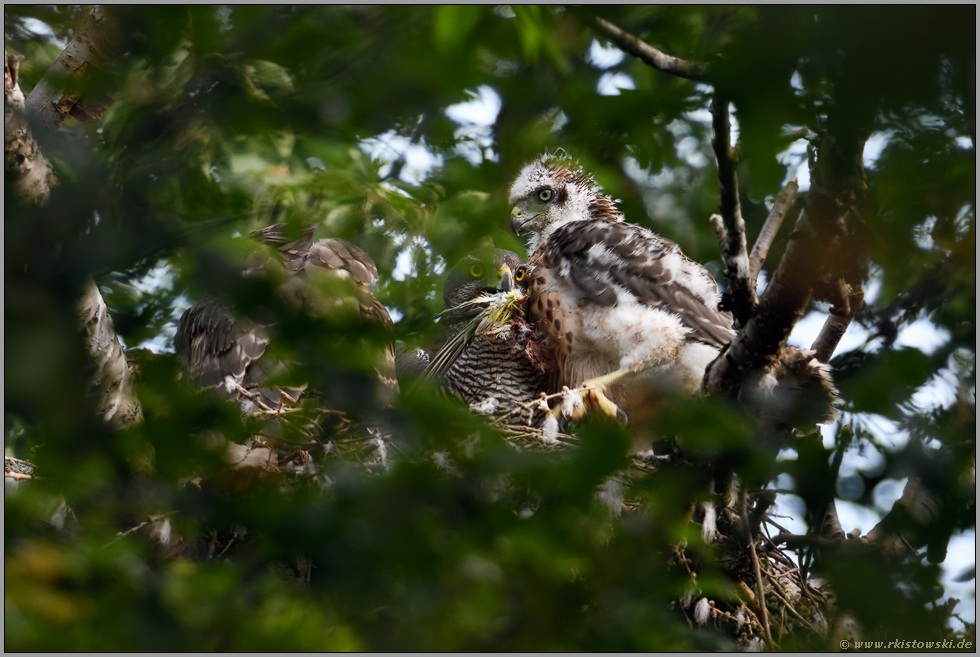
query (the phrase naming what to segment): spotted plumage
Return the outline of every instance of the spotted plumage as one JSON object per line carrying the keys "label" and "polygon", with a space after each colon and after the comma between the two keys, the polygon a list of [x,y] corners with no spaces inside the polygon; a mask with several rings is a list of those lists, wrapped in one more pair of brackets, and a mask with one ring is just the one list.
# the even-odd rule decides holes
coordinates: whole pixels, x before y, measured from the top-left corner
{"label": "spotted plumage", "polygon": [[529,245],[531,274],[528,302],[528,319],[551,347],[557,359],[560,385],[574,387],[614,372],[625,376],[608,384],[608,397],[629,414],[649,404],[649,394],[636,395],[637,388],[690,393],[698,389],[706,367],[733,337],[731,314],[717,308],[720,298],[715,280],[704,267],[686,257],[676,244],[640,226],[626,223],[613,200],[603,195],[591,177],[565,159],[545,156],[525,166],[511,188],[512,226],[517,234],[530,233]]}
{"label": "spotted plumage", "polygon": [[523,318],[522,307],[529,273],[519,255],[498,248],[491,252],[470,254],[455,266],[448,276],[444,289],[445,310],[443,320],[450,324],[449,337],[430,364],[427,375],[440,378],[444,389],[470,404],[474,409],[497,417],[506,416],[508,424],[539,427],[547,415],[546,409],[527,411],[520,405],[532,402],[547,386],[548,352],[536,338],[534,331]]}

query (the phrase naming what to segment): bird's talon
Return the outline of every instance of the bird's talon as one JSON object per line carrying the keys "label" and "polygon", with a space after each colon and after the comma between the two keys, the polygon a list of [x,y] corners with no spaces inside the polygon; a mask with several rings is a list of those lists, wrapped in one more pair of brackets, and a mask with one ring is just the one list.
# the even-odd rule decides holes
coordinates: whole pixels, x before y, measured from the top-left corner
{"label": "bird's talon", "polygon": [[563,418],[571,422],[575,422],[580,420],[591,412],[596,411],[600,414],[613,418],[620,419],[625,423],[627,419],[625,412],[603,394],[603,386],[595,385],[591,382],[586,382],[582,387],[570,390],[566,386],[562,392],[562,402],[552,410],[553,415],[559,419]]}
{"label": "bird's talon", "polygon": [[616,409],[617,413],[617,417],[621,420],[623,424],[628,424],[629,420],[627,415],[622,409],[617,406]]}

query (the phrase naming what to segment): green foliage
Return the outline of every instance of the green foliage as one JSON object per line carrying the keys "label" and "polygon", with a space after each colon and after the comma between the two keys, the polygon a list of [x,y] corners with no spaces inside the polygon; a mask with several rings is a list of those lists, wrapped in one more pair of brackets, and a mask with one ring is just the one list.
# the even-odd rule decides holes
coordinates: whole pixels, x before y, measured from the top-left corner
{"label": "green foliage", "polygon": [[[709,217],[719,200],[706,110],[713,88],[665,75],[628,56],[603,69],[588,56],[595,36],[572,8],[532,7],[157,6],[113,8],[128,50],[95,78],[115,99],[102,121],[87,126],[69,119],[65,132],[43,144],[61,182],[45,206],[21,206],[7,185],[5,212],[5,454],[31,460],[41,475],[5,497],[5,646],[24,651],[371,650],[649,651],[733,648],[735,637],[693,630],[677,603],[692,585],[688,573],[671,562],[671,547],[684,543],[699,562],[698,588],[714,600],[737,600],[731,578],[690,521],[691,504],[707,495],[710,463],[755,487],[789,473],[813,529],[838,483],[839,449],[878,449],[884,465],[862,477],[861,505],[873,508],[876,484],[919,475],[939,488],[945,509],[931,532],[930,561],[951,533],[975,530],[975,492],[961,485],[975,451],[975,36],[969,8],[643,7],[594,8],[598,13],[674,56],[715,63],[713,83],[732,100],[740,131],[740,191],[750,243],[766,221],[767,200],[787,177],[785,128],[804,125],[819,132],[841,107],[849,130],[885,136],[884,150],[866,173],[870,200],[858,216],[873,294],[855,324],[869,339],[832,362],[845,404],[844,427],[796,441],[760,430],[742,410],[714,399],[673,400],[651,425],[660,437],[674,439],[692,463],[634,481],[625,494],[641,501],[641,511],[613,516],[595,490],[626,467],[631,428],[586,423],[573,450],[545,453],[514,450],[480,416],[406,379],[394,409],[373,405],[373,358],[386,338],[378,326],[345,318],[310,319],[276,301],[270,284],[241,278],[241,262],[256,248],[247,233],[270,223],[318,224],[317,237],[343,237],[370,252],[382,276],[376,294],[393,313],[399,348],[429,347],[440,335],[441,283],[454,262],[485,240],[522,253],[509,229],[507,184],[527,159],[562,147],[591,172],[631,220],[674,240],[725,281]],[[228,473],[223,447],[207,439],[213,432],[240,443],[267,427],[245,419],[219,394],[201,393],[183,381],[171,346],[179,313],[207,293],[225,295],[242,314],[274,316],[274,349],[352,421],[390,427],[400,452],[443,455],[438,459],[393,456],[391,471],[370,477],[354,459],[326,458],[315,478],[298,485]],[[946,633],[936,564],[894,564],[862,554],[819,559],[813,563],[871,635],[924,637]],[[84,384],[87,365],[77,334],[73,302],[87,274],[95,273],[118,332],[136,363],[144,423],[114,434],[100,424]],[[7,52],[25,55],[20,85],[29,94],[71,33],[74,8],[5,7]],[[193,558],[165,559],[142,536],[116,534],[163,514],[196,551]],[[488,93],[502,102],[496,120],[460,122],[446,109]],[[946,337],[939,347],[921,350],[898,340],[904,329],[924,318]],[[72,539],[46,522],[65,498],[78,519]],[[605,73],[630,76],[635,87],[607,97],[596,92]],[[888,443],[872,428],[882,416],[910,435],[906,444]],[[915,392],[946,380],[946,403],[923,404]],[[286,583],[298,559],[313,565],[308,586]],[[770,278],[791,232],[785,225],[764,268]],[[793,636],[782,648],[827,649],[826,643]],[[279,438],[302,449],[298,418]]]}

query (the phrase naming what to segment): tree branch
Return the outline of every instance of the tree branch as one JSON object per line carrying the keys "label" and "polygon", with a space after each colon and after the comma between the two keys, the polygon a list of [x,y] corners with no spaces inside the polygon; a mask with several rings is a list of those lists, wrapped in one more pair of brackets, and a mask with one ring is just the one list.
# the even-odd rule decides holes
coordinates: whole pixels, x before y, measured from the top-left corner
{"label": "tree branch", "polygon": [[25,98],[19,86],[18,78],[19,70],[19,58],[8,56],[5,50],[5,102],[4,106],[5,130],[4,146],[5,160],[5,173],[12,184],[15,195],[21,202],[40,204],[44,203],[50,195],[51,189],[57,185],[57,179],[49,164],[44,158],[31,130],[25,109]]}
{"label": "tree branch", "polygon": [[604,19],[596,16],[583,14],[582,17],[596,30],[606,36],[625,52],[629,53],[655,69],[668,74],[687,79],[698,81],[704,81],[706,74],[706,66],[698,63],[685,60],[666,54]]}
{"label": "tree branch", "polygon": [[107,307],[94,281],[90,277],[86,282],[76,308],[78,323],[84,334],[86,348],[94,368],[88,381],[89,389],[96,397],[99,407],[99,413],[105,422],[114,428],[119,429],[139,424],[144,416],[135,390],[133,367],[129,364],[113,326]]}
{"label": "tree branch", "polygon": [[772,209],[754,245],[749,258],[749,280],[754,289],[759,275],[769,250],[780,228],[788,210],[796,196],[799,186],[796,180],[792,180],[785,185],[777,195]]}
{"label": "tree branch", "polygon": [[782,345],[788,337],[793,327],[803,316],[810,297],[813,281],[818,279],[824,260],[823,247],[825,243],[812,226],[805,211],[801,215],[786,251],[753,316],[741,329],[731,344],[708,368],[705,379],[709,389],[734,397],[749,372],[766,370],[775,363]]}
{"label": "tree branch", "polygon": [[844,234],[851,210],[865,191],[861,155],[865,139],[852,132],[840,138],[830,133],[823,136],[813,187],[807,197],[807,203],[797,222],[784,255],[754,313],[725,351],[709,367],[704,378],[708,390],[735,397],[749,372],[766,370],[774,364],[793,327],[803,316],[809,304],[814,285],[825,279],[826,270],[834,255],[833,248]]}
{"label": "tree branch", "polygon": [[91,70],[101,68],[118,54],[120,42],[112,30],[104,7],[97,5],[84,7],[75,33],[63,51],[28,96],[26,100],[27,114],[36,131],[52,133],[60,126],[69,114],[83,122],[89,123],[99,119],[112,102],[111,98],[86,96],[84,92],[84,83],[91,79]]}
{"label": "tree branch", "polygon": [[747,493],[743,490],[741,493],[741,516],[747,540],[757,588],[758,602],[761,611],[763,628],[765,636],[770,646],[774,645],[770,630],[768,612],[765,596],[765,591],[760,568],[759,561],[755,545],[755,538],[749,520],[747,505]]}
{"label": "tree branch", "polygon": [[817,337],[811,345],[811,350],[815,351],[817,360],[823,363],[828,363],[850,323],[859,311],[863,305],[864,293],[859,287],[855,292],[847,284],[842,282],[847,287],[842,308],[836,304],[830,308],[829,315]]}
{"label": "tree branch", "polygon": [[714,135],[712,143],[717,162],[720,193],[719,209],[724,228],[720,233],[716,223],[716,231],[721,239],[721,253],[726,266],[726,276],[729,284],[723,299],[724,307],[733,312],[740,325],[744,326],[752,315],[758,300],[755,293],[755,287],[748,276],[750,272],[744,221],[741,214],[735,165],[730,156],[730,124],[727,99],[716,92],[711,106]]}
{"label": "tree branch", "polygon": [[[922,478],[913,476],[908,479],[900,498],[882,519],[865,537],[868,542],[875,545],[886,558],[900,558],[914,554],[917,549],[936,539],[936,525],[943,513],[944,504],[941,495],[932,489]],[[958,483],[965,498],[976,492],[976,456],[974,452],[966,469],[960,474]],[[932,544],[929,549],[929,560],[935,562],[945,559],[945,542],[938,551]],[[947,533],[944,541],[949,542]]]}

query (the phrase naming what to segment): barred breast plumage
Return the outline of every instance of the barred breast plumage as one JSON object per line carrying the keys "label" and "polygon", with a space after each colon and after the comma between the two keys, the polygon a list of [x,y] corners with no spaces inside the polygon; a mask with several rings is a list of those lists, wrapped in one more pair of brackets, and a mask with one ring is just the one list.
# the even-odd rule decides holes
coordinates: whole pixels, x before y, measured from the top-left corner
{"label": "barred breast plumage", "polygon": [[449,337],[426,371],[429,377],[439,377],[443,388],[470,404],[473,409],[497,417],[507,416],[507,424],[538,427],[544,421],[546,412],[526,409],[547,387],[549,354],[536,338],[534,330],[523,318],[523,304],[528,274],[521,258],[512,252],[497,249],[489,252],[474,252],[456,265],[448,276],[444,292],[446,307],[443,318],[454,323]]}

